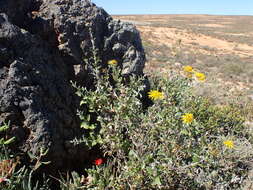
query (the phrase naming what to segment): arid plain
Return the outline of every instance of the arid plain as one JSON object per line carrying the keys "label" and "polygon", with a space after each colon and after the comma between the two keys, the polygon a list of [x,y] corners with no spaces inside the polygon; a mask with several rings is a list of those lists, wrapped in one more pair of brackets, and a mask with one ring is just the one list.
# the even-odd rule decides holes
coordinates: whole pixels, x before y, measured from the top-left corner
{"label": "arid plain", "polygon": [[205,84],[198,85],[195,89],[198,94],[208,96],[215,102],[219,104],[230,103],[235,103],[240,105],[248,116],[251,117],[253,108],[253,16],[227,16],[205,15],[115,15],[114,18],[134,24],[140,32],[146,53],[147,57],[146,69],[145,70],[147,74],[160,74],[169,76],[172,71],[179,72],[183,65],[190,65],[207,75],[207,80]]}

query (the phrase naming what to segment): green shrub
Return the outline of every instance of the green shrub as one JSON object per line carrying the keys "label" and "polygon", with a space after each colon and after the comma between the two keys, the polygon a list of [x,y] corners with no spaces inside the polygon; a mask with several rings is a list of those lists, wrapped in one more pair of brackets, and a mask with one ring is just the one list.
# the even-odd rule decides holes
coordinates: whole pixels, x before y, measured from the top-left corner
{"label": "green shrub", "polygon": [[[109,189],[116,190],[187,189],[240,189],[244,181],[247,177],[250,163],[253,154],[252,143],[252,135],[244,125],[244,119],[241,113],[233,106],[214,106],[207,98],[194,95],[192,88],[193,79],[175,75],[168,78],[154,77],[150,78],[151,90],[148,94],[149,98],[153,100],[153,105],[145,108],[142,96],[145,89],[143,78],[134,76],[123,77],[116,61],[110,61],[107,68],[100,67],[100,62],[94,52],[94,57],[86,62],[93,68],[93,74],[95,85],[95,89],[88,89],[72,84],[76,89],[76,94],[81,98],[79,114],[83,131],[83,139],[73,139],[72,144],[83,144],[91,149],[97,147],[103,151],[104,155],[96,159],[93,166],[85,171],[85,175],[80,175],[74,172],[58,180],[60,184],[60,189],[65,190],[89,189],[100,190]],[[40,161],[47,151],[42,149],[39,157],[28,154],[36,165],[27,167],[20,165],[19,160],[16,156],[10,154],[7,147],[14,139],[0,138],[1,149],[0,154],[0,188],[6,190],[42,190],[49,189],[49,177],[40,185],[36,180],[32,180],[34,171],[43,164],[48,164]],[[187,77],[195,76],[199,81],[205,82],[205,75],[194,71],[188,67],[184,72],[190,72]],[[8,130],[9,125],[0,126],[0,133]]]}
{"label": "green shrub", "polygon": [[[85,144],[91,147],[99,145],[104,151],[103,163],[98,164],[92,168],[87,170],[88,176],[87,180],[83,180],[81,189],[189,189],[239,189],[247,175],[248,164],[252,155],[252,135],[248,133],[243,124],[244,120],[238,111],[231,106],[222,107],[214,106],[205,98],[196,96],[191,92],[192,79],[175,76],[169,79],[161,78],[151,78],[152,87],[154,94],[149,96],[154,99],[154,104],[147,109],[143,111],[140,95],[144,88],[141,78],[131,77],[127,85],[123,85],[123,79],[116,65],[110,65],[102,75],[95,75],[97,82],[95,91],[77,87],[77,93],[82,99],[81,103],[89,106],[89,112],[80,114],[84,131]],[[90,122],[89,117],[93,114],[98,115],[97,122]],[[76,180],[81,178],[75,175]]]}
{"label": "green shrub", "polygon": [[[92,149],[95,146],[100,148],[104,153],[103,157],[97,159],[94,163],[93,167],[86,170],[86,177],[73,172],[65,178],[59,179],[61,190],[90,189],[113,189],[117,190],[138,189],[231,189],[240,189],[248,174],[249,164],[253,154],[252,150],[252,136],[244,125],[244,119],[239,111],[233,106],[215,106],[206,98],[194,95],[192,88],[193,79],[186,78],[175,75],[168,79],[157,77],[150,78],[151,90],[148,94],[153,101],[153,105],[144,110],[141,94],[144,92],[143,78],[132,76],[127,79],[122,76],[116,64],[110,64],[105,70],[96,65],[93,74],[97,88],[91,89],[81,88],[74,84],[77,95],[81,97],[80,106],[88,108],[86,112],[80,109],[78,113],[81,120],[81,127],[83,131],[83,139],[73,139],[74,144],[84,144]],[[39,190],[49,189],[47,177],[41,185],[32,179],[34,170],[41,165],[40,157],[32,159],[36,162],[35,166],[27,167],[20,165],[18,158],[8,152],[8,145],[12,140],[2,138],[0,158],[0,180],[5,179],[0,184],[0,188],[6,190]],[[2,133],[7,130],[10,126],[6,124],[0,128]],[[41,156],[47,154],[41,150]]]}

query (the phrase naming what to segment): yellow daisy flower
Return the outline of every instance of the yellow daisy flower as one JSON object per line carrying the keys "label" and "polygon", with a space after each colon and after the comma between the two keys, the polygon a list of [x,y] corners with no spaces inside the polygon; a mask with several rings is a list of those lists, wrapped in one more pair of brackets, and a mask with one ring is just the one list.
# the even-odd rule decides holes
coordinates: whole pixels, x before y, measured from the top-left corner
{"label": "yellow daisy flower", "polygon": [[116,65],[118,63],[117,60],[113,59],[114,60],[109,60],[108,63],[110,65]]}
{"label": "yellow daisy flower", "polygon": [[206,78],[205,74],[198,72],[196,72],[194,73],[197,80],[202,82],[206,80]]}
{"label": "yellow daisy flower", "polygon": [[163,93],[156,90],[151,90],[153,91],[148,92],[148,97],[153,100],[157,100],[162,99],[164,98],[164,94]]}
{"label": "yellow daisy flower", "polygon": [[194,119],[194,118],[193,114],[189,113],[185,113],[182,117],[183,123],[187,124],[191,123]]}
{"label": "yellow daisy flower", "polygon": [[185,72],[189,72],[189,73],[193,72],[193,68],[190,66],[184,66],[183,69]]}
{"label": "yellow daisy flower", "polygon": [[223,143],[227,148],[232,149],[234,148],[234,142],[231,140],[225,140]]}

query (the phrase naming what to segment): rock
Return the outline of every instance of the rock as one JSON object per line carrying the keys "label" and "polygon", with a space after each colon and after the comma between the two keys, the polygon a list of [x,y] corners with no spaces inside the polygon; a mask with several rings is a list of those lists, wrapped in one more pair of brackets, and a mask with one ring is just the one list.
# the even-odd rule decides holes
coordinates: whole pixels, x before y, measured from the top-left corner
{"label": "rock", "polygon": [[40,148],[42,147],[49,150],[47,159],[51,160],[55,168],[61,168],[63,164],[67,167],[75,160],[88,153],[83,150],[73,147],[66,147],[65,144],[75,138],[81,133],[76,112],[78,103],[73,90],[69,81],[74,74],[74,70],[67,66],[63,61],[59,53],[50,47],[39,38],[30,34],[30,33],[11,24],[7,19],[6,15],[0,14],[0,39],[1,45],[0,58],[0,121],[11,121],[11,131],[9,135],[16,137],[16,144],[19,149],[24,152],[30,151],[32,154],[37,155]]}
{"label": "rock", "polygon": [[[97,7],[89,1],[74,0],[70,1],[57,0],[53,1],[49,0],[44,0],[34,22],[40,22],[40,24],[36,24],[31,26],[41,26],[39,27],[30,29],[38,32],[45,40],[55,42],[56,37],[57,39],[56,43],[59,49],[68,60],[72,60],[72,64],[77,65],[84,62],[84,58],[91,56],[92,47],[91,38],[93,38],[95,47],[98,51],[103,64],[106,65],[107,61],[111,59],[117,59],[119,63],[123,68],[125,74],[129,74],[133,73],[142,75],[145,61],[145,56],[139,32],[136,29],[132,24],[124,23],[119,21],[115,21],[102,9]],[[91,30],[92,36],[90,33]]]}
{"label": "rock", "polygon": [[16,24],[22,24],[25,22],[26,18],[26,14],[29,10],[32,0],[21,0],[17,1],[13,0],[1,0],[0,3],[0,12],[2,12],[6,13],[11,21]]}
{"label": "rock", "polygon": [[105,60],[109,59],[109,57],[114,57],[118,59],[119,59],[122,64],[123,71],[122,74],[126,75],[133,74],[142,75],[143,73],[144,66],[145,62],[145,55],[139,33],[133,25],[128,23],[123,23],[120,21],[114,21],[112,20],[109,24],[109,33],[108,37],[106,37],[105,41],[104,50],[106,57],[105,55]]}
{"label": "rock", "polygon": [[[99,8],[88,0],[19,0],[0,0],[0,7],[0,124],[4,121],[11,121],[11,128],[8,135],[16,137],[14,150],[24,152],[29,151],[38,156],[41,146],[49,150],[46,159],[51,161],[50,170],[57,170],[79,168],[87,163],[91,157],[90,152],[83,147],[75,147],[69,142],[82,134],[79,125],[79,120],[76,113],[80,102],[71,85],[70,80],[77,81],[85,87],[91,86],[92,82],[89,74],[90,70],[80,69],[75,73],[76,68],[83,68],[87,63],[86,58],[90,58],[95,47],[102,66],[106,68],[108,60],[115,59],[119,62],[119,67],[124,75],[136,74],[142,77],[145,60],[145,56],[139,33],[133,25],[113,20],[103,9]],[[146,79],[145,84],[149,85]]]}

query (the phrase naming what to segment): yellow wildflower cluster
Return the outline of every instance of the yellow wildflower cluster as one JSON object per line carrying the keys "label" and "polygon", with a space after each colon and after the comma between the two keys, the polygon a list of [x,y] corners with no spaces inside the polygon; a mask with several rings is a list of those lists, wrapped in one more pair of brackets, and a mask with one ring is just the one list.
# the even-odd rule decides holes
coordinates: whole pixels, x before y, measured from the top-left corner
{"label": "yellow wildflower cluster", "polygon": [[185,113],[182,117],[182,119],[183,123],[187,124],[191,123],[194,119],[194,118],[193,114],[189,113]]}
{"label": "yellow wildflower cluster", "polygon": [[195,72],[195,76],[198,81],[205,81],[206,79],[206,78],[205,74],[199,72]]}
{"label": "yellow wildflower cluster", "polygon": [[[186,66],[182,69],[184,69],[184,72],[191,73],[189,74],[194,73],[195,76],[198,81],[205,81],[206,77],[203,73],[197,72],[195,72],[191,66]],[[157,90],[150,90],[152,91],[148,92],[148,97],[153,100],[159,100],[164,99],[164,93]],[[191,113],[186,113],[181,116],[182,123],[183,122],[185,124],[189,124],[193,122],[194,120],[194,115]],[[234,142],[231,140],[227,140],[223,141],[224,146],[229,149],[233,149],[234,147]],[[210,151],[211,154],[215,156],[218,154],[218,150],[213,148]]]}
{"label": "yellow wildflower cluster", "polygon": [[223,143],[227,148],[232,149],[234,148],[234,142],[231,140],[225,140]]}
{"label": "yellow wildflower cluster", "polygon": [[186,73],[187,72],[192,73],[194,71],[192,67],[190,66],[184,66],[183,69]]}
{"label": "yellow wildflower cluster", "polygon": [[148,92],[148,97],[153,100],[165,99],[164,98],[164,94],[163,93],[156,90],[151,90],[153,91]]}
{"label": "yellow wildflower cluster", "polygon": [[193,67],[192,67],[188,65],[189,66],[185,66],[183,67],[184,75],[189,78],[192,78],[193,76],[194,75],[197,80],[201,82],[204,82],[206,79],[206,77],[204,73],[198,72],[193,69]]}
{"label": "yellow wildflower cluster", "polygon": [[114,60],[109,60],[108,63],[108,65],[116,65],[118,63],[117,60],[113,59]]}

